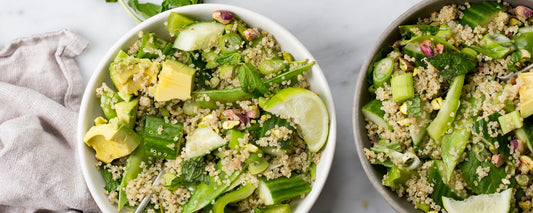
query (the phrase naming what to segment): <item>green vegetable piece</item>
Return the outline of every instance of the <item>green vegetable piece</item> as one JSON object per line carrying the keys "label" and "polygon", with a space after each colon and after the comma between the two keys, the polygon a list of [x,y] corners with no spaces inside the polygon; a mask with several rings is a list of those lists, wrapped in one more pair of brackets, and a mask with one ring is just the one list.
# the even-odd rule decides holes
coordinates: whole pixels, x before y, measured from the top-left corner
{"label": "green vegetable piece", "polygon": [[436,54],[434,57],[428,58],[428,62],[432,64],[436,68],[440,71],[442,76],[446,79],[451,79],[455,77],[460,75],[464,75],[468,73],[477,66],[477,61],[470,58],[470,57],[460,53],[446,51],[441,54]]}
{"label": "green vegetable piece", "polygon": [[224,213],[224,209],[227,204],[235,202],[246,199],[248,197],[255,191],[256,187],[251,183],[247,183],[240,188],[225,194],[216,200],[213,206],[213,213]]}
{"label": "green vegetable piece", "polygon": [[132,153],[128,158],[126,166],[121,182],[119,190],[118,208],[118,212],[122,211],[121,210],[128,201],[126,196],[125,189],[129,182],[131,180],[135,179],[142,170],[140,166],[142,162],[148,163],[148,159],[145,153],[144,146],[142,142]]}
{"label": "green vegetable piece", "polygon": [[169,32],[174,35],[177,35],[181,29],[182,29],[186,26],[191,24],[197,21],[185,15],[179,13],[173,12],[171,12],[167,20],[167,24],[166,27],[168,31]]}
{"label": "green vegetable piece", "polygon": [[472,130],[472,132],[481,138],[483,142],[484,142],[493,146],[496,146],[496,143],[499,143],[498,148],[499,152],[505,156],[505,157],[509,157],[510,153],[509,146],[502,144],[504,141],[508,141],[508,139],[502,135],[498,135],[497,137],[492,137],[489,133],[489,123],[494,122],[498,122],[498,118],[500,117],[500,113],[494,113],[490,115],[489,115],[486,121],[483,117],[477,121],[475,121]]}
{"label": "green vegetable piece", "polygon": [[262,199],[265,205],[269,205],[278,204],[284,201],[298,196],[306,193],[311,190],[311,186],[304,180],[300,176],[296,175],[292,175],[290,178],[284,177],[284,176],[276,179],[268,180],[264,177],[259,178],[260,181],[258,189],[258,195],[260,199]]}
{"label": "green vegetable piece", "polygon": [[218,57],[217,53],[211,51],[209,52],[202,52],[202,56],[204,61],[207,62],[205,66],[206,69],[212,69],[217,67],[220,65],[214,60]]}
{"label": "green vegetable piece", "polygon": [[422,52],[420,48],[420,42],[415,41],[407,43],[405,46],[402,47],[403,52],[407,55],[411,57],[415,58],[414,64],[416,68],[417,67],[421,66],[426,67],[427,65],[426,60],[422,60],[427,57],[422,53]]}
{"label": "green vegetable piece", "polygon": [[418,32],[422,32],[424,34],[436,35],[439,31],[440,28],[436,26],[430,25],[425,25],[419,24],[421,25],[405,25],[399,26],[400,33],[403,37],[410,38],[415,37]]}
{"label": "green vegetable piece", "polygon": [[234,150],[238,151],[241,149],[239,139],[240,139],[244,138],[245,134],[245,133],[235,129],[229,129],[226,134],[228,136],[229,140],[229,148]]}
{"label": "green vegetable piece", "polygon": [[173,124],[169,122],[165,122],[165,119],[148,115],[145,119],[144,136],[144,143],[146,151],[146,155],[152,157],[168,159],[174,159],[176,158],[181,146],[180,141],[181,141],[183,125],[182,123]]}
{"label": "green vegetable piece", "polygon": [[[275,204],[277,205],[272,205],[268,206],[264,209],[263,210],[262,209],[263,213],[291,213],[291,209],[289,204]],[[259,212],[254,212],[257,213],[261,213]]]}
{"label": "green vegetable piece", "polygon": [[409,115],[413,115],[417,116],[421,115],[421,101],[418,95],[413,98],[409,99],[406,101],[407,105],[407,112]]}
{"label": "green vegetable piece", "polygon": [[101,87],[98,89],[102,91],[100,98],[100,105],[104,113],[105,117],[109,120],[115,117],[117,117],[117,114],[114,105],[121,101],[123,101],[122,100],[115,91],[108,87],[107,84],[103,83]]}
{"label": "green vegetable piece", "polygon": [[393,128],[388,124],[388,122],[384,120],[385,111],[382,110],[383,106],[382,102],[376,99],[374,99],[368,103],[363,106],[362,109],[363,116],[367,119],[380,126],[384,128],[389,128],[389,129]]}
{"label": "green vegetable piece", "polygon": [[430,121],[431,114],[426,112],[421,112],[421,115],[416,118],[416,122],[409,126],[409,130],[411,138],[415,147],[420,147],[420,144],[427,133],[427,128],[426,128]]}
{"label": "green vegetable piece", "polygon": [[161,12],[162,11],[162,7],[161,5],[157,5],[149,2],[147,3],[139,3],[139,1],[137,0],[129,0],[127,4],[132,8],[133,8],[136,13],[142,16],[146,19],[147,19]]}
{"label": "green vegetable piece", "polygon": [[465,127],[473,122],[471,121],[466,121],[460,125],[456,126],[451,134],[447,134],[442,137],[441,146],[441,152],[442,160],[444,164],[446,171],[447,176],[446,177],[447,180],[450,180],[452,176],[456,166],[458,164],[461,157],[469,141],[471,134],[471,130]]}
{"label": "green vegetable piece", "polygon": [[[473,152],[468,152],[467,160],[466,160],[461,164],[459,164],[459,167],[462,171],[462,176],[464,180],[474,193],[479,194],[489,194],[497,192],[497,191],[501,184],[508,185],[503,183],[503,180],[506,178],[507,174],[504,167],[496,167],[493,163],[489,161],[485,161],[481,162],[476,158]],[[477,171],[480,168],[488,168],[488,174],[482,178],[479,175]]]}
{"label": "green vegetable piece", "polygon": [[515,134],[518,139],[526,143],[531,152],[533,149],[533,117],[523,118],[523,127],[515,130]]}
{"label": "green vegetable piece", "polygon": [[520,128],[524,125],[523,124],[519,111],[514,111],[501,116],[498,119],[503,136],[504,135],[515,129]]}
{"label": "green vegetable piece", "polygon": [[233,33],[229,33],[224,35],[219,39],[219,45],[223,54],[233,53],[236,52],[241,48],[242,40],[241,36],[237,34]]}
{"label": "green vegetable piece", "polygon": [[138,52],[136,57],[139,58],[147,58],[151,59],[159,57],[158,51],[161,51],[162,47],[164,47],[163,42],[163,41],[158,38],[154,33],[146,32],[144,32],[144,33],[140,40],[141,44],[141,45]]}
{"label": "green vegetable piece", "polygon": [[[262,158],[261,157],[258,161],[252,162],[248,165],[248,170],[252,175],[256,175],[261,173],[265,171],[268,167],[270,165],[268,161],[266,159]],[[254,153],[254,154],[258,155],[255,153]]]}
{"label": "green vegetable piece", "polygon": [[118,179],[117,180],[113,179],[113,174],[110,172],[105,168],[105,164],[102,164],[99,168],[105,183],[105,187],[104,185],[105,190],[110,192],[112,191],[116,191],[120,185],[122,177]]}
{"label": "green vegetable piece", "polygon": [[519,49],[524,49],[528,51],[529,51],[529,53],[533,54],[533,32],[525,32],[517,35],[514,39],[515,44],[518,50]]}
{"label": "green vegetable piece", "polygon": [[488,34],[484,36],[480,42],[480,46],[479,47],[475,46],[470,47],[480,53],[481,53],[490,57],[494,60],[496,60],[504,57],[510,53],[511,53],[512,49],[511,47],[510,47],[512,43],[510,39],[509,40],[506,36],[499,34]]}
{"label": "green vegetable piece", "polygon": [[243,63],[245,64],[241,64],[238,68],[238,79],[241,85],[241,87],[244,92],[252,94],[255,97],[260,97],[264,95],[265,94],[270,94],[270,92],[268,88],[265,84],[265,83],[261,81],[261,78],[259,72],[252,64],[248,63]]}
{"label": "green vegetable piece", "polygon": [[426,204],[418,203],[415,204],[415,205],[417,209],[419,209],[427,213],[428,212],[430,211],[430,206]]}
{"label": "green vegetable piece", "polygon": [[[225,184],[218,185],[214,177],[210,177],[209,184],[204,183],[200,183],[185,206],[183,208],[183,213],[192,213],[197,211],[203,208],[209,204],[225,191],[229,186]],[[227,182],[225,181],[233,182],[238,179],[242,172],[242,170],[237,170],[228,176],[222,171],[216,178],[223,183]],[[221,164],[220,163],[216,165],[220,169]]]}
{"label": "green vegetable piece", "polygon": [[182,162],[181,164],[182,170],[182,176],[179,178],[182,178],[181,182],[185,182],[189,183],[196,184],[200,182],[205,183],[209,183],[209,176],[206,174],[204,174],[206,164],[203,157],[202,156],[200,157],[192,158]]}
{"label": "green vegetable piece", "polygon": [[241,54],[237,53],[227,53],[229,54],[222,55],[215,58],[214,62],[218,64],[233,65],[235,65],[241,61]]}
{"label": "green vegetable piece", "polygon": [[392,75],[393,71],[394,64],[394,60],[390,58],[384,58],[377,62],[373,71],[373,82],[375,86],[376,87],[380,87],[390,79]]}
{"label": "green vegetable piece", "polygon": [[479,25],[484,25],[490,23],[496,16],[499,12],[508,9],[503,5],[495,1],[485,1],[481,2],[471,3],[469,7],[463,11],[463,17],[458,22],[465,26],[468,25],[473,29]]}
{"label": "green vegetable piece", "polygon": [[283,60],[279,59],[269,59],[261,62],[261,63],[259,66],[259,70],[262,74],[266,75],[279,72],[283,70],[286,66],[287,64],[284,63]]}
{"label": "green vegetable piece", "polygon": [[398,189],[401,185],[404,185],[406,181],[410,179],[413,174],[415,174],[412,170],[410,171],[403,170],[398,167],[399,166],[393,165],[388,171],[386,177],[383,181],[383,185],[387,186],[394,189]]}
{"label": "green vegetable piece", "polygon": [[[278,116],[274,114],[270,113],[266,113],[264,114],[270,116],[270,118],[264,121],[262,125],[260,125],[260,128],[256,130],[251,130],[250,133],[255,140],[259,140],[260,138],[267,137],[270,135],[274,135],[276,137],[283,137],[283,135],[276,135],[277,133],[276,132],[272,132],[273,129],[277,127],[284,127],[290,130],[294,133],[296,132],[296,128],[293,126],[289,120],[281,118]],[[279,143],[281,149],[286,150],[289,146],[294,134],[292,134],[285,140],[279,140],[280,145]],[[267,132],[271,131],[268,136]]]}
{"label": "green vegetable piece", "polygon": [[457,52],[459,51],[459,49],[445,40],[437,36],[431,35],[423,35],[419,36],[416,36],[409,40],[404,40],[399,44],[406,45],[410,43],[417,44],[418,42],[418,46],[420,44],[419,42],[426,40],[431,40],[433,43],[438,44],[442,44],[448,49]]}
{"label": "green vegetable piece", "polygon": [[442,107],[433,121],[429,125],[427,128],[427,131],[430,137],[434,140],[438,139],[449,129],[453,122],[456,114],[459,107],[460,97],[465,78],[465,75],[460,75],[455,77],[454,77],[450,86],[444,102]]}
{"label": "green vegetable piece", "polygon": [[463,199],[459,196],[454,192],[453,192],[451,187],[443,182],[443,180],[445,176],[444,165],[442,161],[434,161],[433,165],[430,168],[428,172],[428,182],[433,185],[433,191],[430,196],[437,204],[442,206],[442,197],[451,197],[457,200],[461,200]]}
{"label": "green vegetable piece", "polygon": [[393,99],[396,102],[401,103],[408,99],[413,98],[414,98],[413,74],[414,73],[406,73],[396,76],[392,77],[391,82],[391,87]]}
{"label": "green vegetable piece", "polygon": [[461,50],[460,52],[466,56],[470,57],[473,60],[477,60],[477,54],[478,54],[474,49],[467,47],[466,47],[462,49]]}

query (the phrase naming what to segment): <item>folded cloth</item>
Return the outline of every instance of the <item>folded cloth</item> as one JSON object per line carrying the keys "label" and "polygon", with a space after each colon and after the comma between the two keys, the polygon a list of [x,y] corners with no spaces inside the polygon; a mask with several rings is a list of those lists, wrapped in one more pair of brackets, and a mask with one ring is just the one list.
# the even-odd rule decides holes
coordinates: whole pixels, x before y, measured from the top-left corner
{"label": "folded cloth", "polygon": [[0,50],[0,186],[0,212],[39,212],[43,211],[68,212],[95,212],[99,211],[89,192],[82,175],[75,146],[82,145],[76,142],[76,126],[79,107],[83,89],[83,82],[74,58],[82,52],[87,45],[87,41],[67,30],[59,31],[16,40],[4,48]]}

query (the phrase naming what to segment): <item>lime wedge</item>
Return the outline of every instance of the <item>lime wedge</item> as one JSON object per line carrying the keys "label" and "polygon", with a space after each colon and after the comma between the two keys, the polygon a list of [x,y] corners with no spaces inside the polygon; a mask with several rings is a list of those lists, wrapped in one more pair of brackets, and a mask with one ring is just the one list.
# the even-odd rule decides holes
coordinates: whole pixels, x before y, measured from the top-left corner
{"label": "lime wedge", "polygon": [[324,103],[318,95],[306,89],[296,87],[283,89],[261,105],[261,107],[266,111],[275,114],[284,118],[292,118],[297,125],[297,129],[308,146],[311,152],[318,152],[326,142],[328,136],[329,120],[328,112]]}
{"label": "lime wedge", "polygon": [[462,201],[457,201],[447,197],[442,197],[444,207],[448,213],[464,212],[475,213],[489,213],[487,212],[495,213],[505,213],[509,212],[511,201],[512,193],[512,189],[508,189],[499,193],[487,194],[472,196]]}

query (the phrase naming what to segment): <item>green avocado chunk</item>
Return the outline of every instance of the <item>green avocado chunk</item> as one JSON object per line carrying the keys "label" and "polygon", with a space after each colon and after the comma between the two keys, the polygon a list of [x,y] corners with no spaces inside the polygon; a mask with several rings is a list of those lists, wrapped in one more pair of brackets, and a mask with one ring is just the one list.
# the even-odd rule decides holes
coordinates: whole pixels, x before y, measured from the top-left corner
{"label": "green avocado chunk", "polygon": [[126,124],[131,128],[133,129],[135,123],[138,106],[138,100],[139,99],[135,98],[133,100],[120,102],[115,104],[115,108],[117,115],[117,116],[120,120],[122,122]]}
{"label": "green avocado chunk", "polygon": [[[109,68],[111,80],[119,92],[118,93],[121,97],[129,95],[137,95],[139,90],[142,88],[146,88],[150,86],[155,84],[157,80],[157,75],[159,71],[159,63],[154,63],[149,59],[141,59],[132,57],[125,53],[124,51],[120,50],[114,61],[111,64]],[[141,78],[135,76],[137,76],[144,76]]]}
{"label": "green avocado chunk", "polygon": [[118,117],[112,119],[106,124],[102,124],[91,127],[84,136],[83,141],[89,146],[93,148],[96,152],[96,158],[102,162],[109,163],[115,159],[129,155],[140,143],[141,139],[126,123],[122,123]]}

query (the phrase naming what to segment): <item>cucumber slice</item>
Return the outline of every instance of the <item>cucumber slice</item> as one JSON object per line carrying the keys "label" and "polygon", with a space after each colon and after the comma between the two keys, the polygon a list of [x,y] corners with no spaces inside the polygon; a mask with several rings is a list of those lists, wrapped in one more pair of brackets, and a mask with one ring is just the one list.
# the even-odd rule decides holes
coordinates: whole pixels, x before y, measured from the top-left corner
{"label": "cucumber slice", "polygon": [[384,119],[385,112],[381,109],[383,106],[381,101],[374,99],[362,107],[362,112],[365,117],[366,118],[376,124],[382,127],[387,128],[391,128],[387,122]]}
{"label": "cucumber slice", "polygon": [[393,71],[394,64],[394,60],[390,58],[385,58],[377,62],[373,71],[373,82],[375,86],[376,87],[380,87],[391,78]]}
{"label": "cucumber slice", "polygon": [[147,156],[159,158],[170,159],[175,159],[180,148],[180,141],[182,134],[183,124],[181,123],[171,124],[173,123],[166,123],[164,119],[162,118],[151,116],[146,116],[145,120],[144,135],[144,140],[145,152]]}
{"label": "cucumber slice", "polygon": [[179,49],[185,51],[190,51],[202,49],[206,49],[217,44],[219,36],[223,33],[225,25],[215,22],[200,22],[193,24],[189,25],[183,30],[179,33],[176,39],[174,44],[174,48]]}
{"label": "cucumber slice", "polygon": [[528,27],[523,27],[518,29],[518,33],[524,33],[533,32],[533,26],[526,26]]}
{"label": "cucumber slice", "polygon": [[265,205],[269,205],[278,204],[284,201],[298,196],[306,193],[311,190],[311,186],[304,180],[300,176],[294,175],[289,178],[285,177],[281,177],[273,180],[268,180],[264,177],[260,178],[260,181],[258,189],[258,195],[260,199],[262,199]]}
{"label": "cucumber slice", "polygon": [[460,97],[465,78],[465,75],[460,75],[455,77],[454,77],[447,93],[446,98],[442,107],[433,121],[428,125],[427,130],[430,137],[434,140],[439,139],[451,126],[455,118],[460,102]]}
{"label": "cucumber slice", "polygon": [[428,123],[427,121],[430,119],[430,113],[424,112],[422,112],[422,115],[417,117],[415,123],[409,126],[409,130],[411,138],[415,147],[419,147],[419,146],[427,132],[426,127]]}
{"label": "cucumber slice", "polygon": [[171,12],[167,20],[167,24],[166,27],[168,31],[172,34],[177,35],[182,28],[195,22],[196,20],[193,19],[182,14],[177,13],[175,12]]}
{"label": "cucumber slice", "polygon": [[464,17],[458,21],[463,25],[468,25],[474,28],[479,25],[484,25],[488,23],[494,19],[498,13],[498,12],[506,10],[505,6],[495,1],[485,1],[483,2],[471,3],[470,7],[463,11]]}
{"label": "cucumber slice", "polygon": [[202,156],[208,153],[213,150],[218,148],[228,143],[212,129],[208,127],[202,127],[194,130],[192,134],[190,135],[188,140],[185,146],[186,157],[190,158]]}
{"label": "cucumber slice", "polygon": [[523,126],[523,121],[522,123],[521,117],[518,111],[513,111],[513,112],[500,116],[498,119],[503,136],[504,135],[515,129],[520,128]]}

